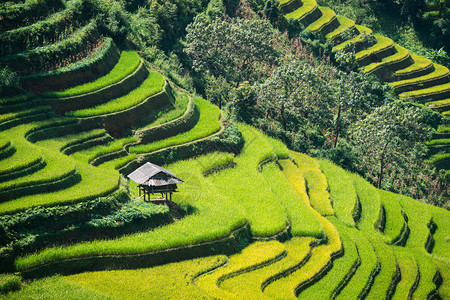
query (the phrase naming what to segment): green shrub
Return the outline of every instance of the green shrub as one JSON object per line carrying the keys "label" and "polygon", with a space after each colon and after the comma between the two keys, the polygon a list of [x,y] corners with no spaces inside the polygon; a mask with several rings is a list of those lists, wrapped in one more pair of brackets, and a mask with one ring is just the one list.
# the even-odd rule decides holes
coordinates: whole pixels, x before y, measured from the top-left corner
{"label": "green shrub", "polygon": [[22,278],[20,276],[12,274],[0,274],[0,294],[6,294],[6,293],[20,289],[21,286],[21,282]]}
{"label": "green shrub", "polygon": [[[43,47],[40,47],[7,57],[0,59],[0,62],[6,64],[15,70],[20,70],[20,72],[32,73],[44,70],[49,71],[60,64],[67,65],[76,59],[74,55],[84,51],[84,52],[88,52],[89,47],[95,49],[95,46],[98,41],[98,36],[97,25],[95,21],[92,21],[75,32],[67,38],[57,43]],[[90,46],[94,44],[94,48]]]}
{"label": "green shrub", "polygon": [[19,52],[46,45],[55,43],[69,35],[77,28],[85,22],[82,21],[88,19],[89,12],[86,9],[85,0],[74,0],[69,2],[67,6],[64,10],[54,13],[50,17],[27,26],[20,27],[3,33],[0,36],[0,41],[2,42],[3,46],[0,51],[0,55],[3,56],[9,55],[15,52]]}
{"label": "green shrub", "polygon": [[88,108],[66,113],[67,116],[78,117],[78,118],[96,116],[108,114],[125,110],[134,106],[146,100],[151,96],[156,94],[162,90],[165,83],[165,81],[162,75],[156,72],[150,72],[146,80],[136,89],[132,91],[128,94],[92,108]]}
{"label": "green shrub", "polygon": [[40,19],[46,17],[49,13],[53,11],[58,10],[64,7],[65,2],[61,0],[47,0],[39,1],[27,0],[20,3],[13,5],[9,2],[3,3],[0,7],[2,18],[0,22],[0,30],[5,31],[13,28],[17,26],[25,26],[34,23],[36,19]]}

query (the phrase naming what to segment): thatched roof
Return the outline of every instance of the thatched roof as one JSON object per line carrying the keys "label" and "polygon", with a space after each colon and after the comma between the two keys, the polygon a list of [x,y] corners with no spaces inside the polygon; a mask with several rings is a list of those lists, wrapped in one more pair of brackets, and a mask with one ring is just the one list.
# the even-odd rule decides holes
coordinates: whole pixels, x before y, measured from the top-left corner
{"label": "thatched roof", "polygon": [[140,185],[155,186],[161,186],[173,184],[182,183],[183,181],[171,172],[157,165],[148,162],[143,165],[128,175],[128,179],[129,178],[134,181]]}

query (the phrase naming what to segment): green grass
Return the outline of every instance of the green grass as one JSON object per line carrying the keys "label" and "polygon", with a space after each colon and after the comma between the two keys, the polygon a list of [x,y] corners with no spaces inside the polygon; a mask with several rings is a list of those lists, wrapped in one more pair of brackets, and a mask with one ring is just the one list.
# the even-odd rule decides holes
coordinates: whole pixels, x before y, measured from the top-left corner
{"label": "green grass", "polygon": [[354,58],[358,61],[363,59],[369,56],[369,55],[378,53],[394,45],[394,42],[389,38],[383,36],[379,34],[373,34],[376,39],[377,43],[374,45],[361,51],[356,53]]}
{"label": "green grass", "polygon": [[121,52],[120,58],[118,62],[110,72],[103,76],[91,82],[60,91],[45,93],[40,96],[47,98],[58,98],[69,97],[92,92],[103,88],[116,83],[128,76],[136,70],[140,63],[140,58],[138,54],[134,51],[126,50]]}
{"label": "green grass", "polygon": [[445,76],[448,76],[450,70],[446,67],[438,64],[434,64],[434,66],[435,70],[432,72],[428,74],[421,76],[405,80],[398,81],[391,83],[391,84],[394,89],[396,88],[408,86],[414,86],[412,85],[423,83],[437,78],[441,78]]}
{"label": "green grass", "polygon": [[335,17],[336,19],[336,14],[334,11],[327,7],[322,6],[318,6],[322,13],[322,16],[314,22],[309,25],[306,29],[312,32],[316,32],[320,30],[327,25],[332,22]]}
{"label": "green grass", "polygon": [[409,53],[414,61],[414,64],[406,68],[399,70],[397,70],[394,74],[397,76],[402,76],[415,73],[415,72],[423,70],[429,68],[433,65],[433,62],[429,59],[422,56],[417,55],[413,53]]}
{"label": "green grass", "polygon": [[156,72],[150,72],[147,78],[140,86],[129,93],[123,96],[112,100],[103,104],[98,105],[94,107],[90,108],[83,109],[67,113],[66,116],[80,117],[88,117],[102,115],[122,111],[137,105],[148,99],[150,97],[162,91],[165,82],[164,77],[160,74]]}
{"label": "green grass", "polygon": [[308,192],[309,199],[312,207],[322,215],[325,216],[335,214],[330,200],[330,196],[328,192],[328,184],[325,175],[321,172],[320,167],[318,161],[306,155],[299,153],[294,153],[293,151],[292,155],[306,181]]}
{"label": "green grass", "polygon": [[450,125],[446,124],[441,124],[443,125],[439,125],[437,131],[437,133],[450,133]]}
{"label": "green grass", "polygon": [[[344,249],[344,255],[334,260],[332,269],[319,281],[300,293],[299,299],[331,299],[331,297],[334,293],[335,289],[339,286],[347,275],[353,273],[353,268],[358,261],[359,257],[355,243],[346,235],[340,233]],[[333,221],[339,222],[335,217]]]}
{"label": "green grass", "polygon": [[28,101],[33,98],[34,95],[30,93],[24,93],[26,94],[21,94],[13,96],[8,97],[4,97],[0,98],[0,105],[5,105],[5,106],[9,105],[13,105],[27,102]]}
{"label": "green grass", "polygon": [[270,263],[286,254],[284,245],[276,241],[270,241],[268,242],[256,242],[243,249],[242,252],[229,257],[227,264],[222,267],[204,275],[199,277],[194,281],[195,285],[211,296],[218,299],[233,298],[233,294],[225,290],[220,288],[221,281],[238,274],[250,271],[258,266]]}
{"label": "green grass", "polygon": [[132,270],[118,270],[95,272],[90,272],[64,277],[62,280],[72,285],[81,287],[115,299],[167,299],[168,295],[174,299],[199,299],[207,296],[192,283],[197,275],[207,271],[218,267],[226,262],[226,256],[220,255],[167,264],[151,268]]}
{"label": "green grass", "polygon": [[333,47],[332,51],[335,52],[343,50],[347,47],[357,43],[357,42],[361,42],[365,40],[367,38],[364,36],[372,34],[372,30],[366,27],[359,25],[355,25],[355,26],[360,33],[360,34],[355,37],[345,41]]}
{"label": "green grass", "polygon": [[340,25],[334,30],[326,35],[326,39],[330,39],[332,40],[339,36],[344,30],[349,29],[355,27],[355,22],[352,20],[343,16],[339,15],[337,15],[337,18]]}
{"label": "green grass", "polygon": [[311,250],[310,244],[314,239],[309,237],[305,238],[294,237],[283,244],[287,252],[286,256],[280,260],[272,263],[261,268],[229,278],[223,281],[221,285],[221,288],[234,294],[238,299],[271,299],[263,293],[262,288],[264,285],[283,274],[296,269],[307,257]]}
{"label": "green grass", "polygon": [[285,15],[285,17],[289,19],[290,18],[298,19],[300,20],[314,10],[317,6],[317,4],[315,0],[304,0],[302,1],[303,5],[301,7],[294,11]]}
{"label": "green grass", "polygon": [[398,96],[401,98],[407,98],[405,99],[412,98],[421,98],[430,96],[450,91],[450,83],[446,83],[444,84],[438,85],[431,87],[402,93]]}
{"label": "green grass", "polygon": [[196,98],[195,102],[200,112],[200,117],[198,123],[191,130],[166,139],[160,140],[153,143],[141,145],[133,146],[129,149],[130,153],[149,153],[164,148],[189,142],[206,137],[217,132],[220,128],[219,118],[221,114],[219,108],[200,98]]}
{"label": "green grass", "polygon": [[182,116],[187,109],[190,98],[188,94],[176,91],[174,91],[175,104],[166,108],[166,109],[160,111],[156,117],[155,120],[143,127],[139,129],[142,130],[157,126],[163,124],[167,123],[178,118]]}
{"label": "green grass", "polygon": [[356,191],[348,174],[342,169],[330,162],[325,160],[319,160],[320,167],[326,178],[329,185],[331,202],[336,215],[341,221],[350,226],[356,226],[353,218],[354,210],[358,201]]}
{"label": "green grass", "polygon": [[414,256],[405,249],[401,247],[391,247],[398,263],[400,269],[401,275],[401,279],[398,284],[394,294],[393,299],[398,300],[404,299],[408,298],[411,288],[412,289],[418,275],[418,266],[415,260]]}
{"label": "green grass", "polygon": [[382,67],[387,67],[391,64],[408,59],[410,57],[409,52],[407,49],[396,44],[394,44],[395,50],[396,48],[397,53],[394,54],[389,56],[382,59],[381,62],[376,63],[372,63],[364,67],[363,71],[366,73],[374,72],[373,71]]}

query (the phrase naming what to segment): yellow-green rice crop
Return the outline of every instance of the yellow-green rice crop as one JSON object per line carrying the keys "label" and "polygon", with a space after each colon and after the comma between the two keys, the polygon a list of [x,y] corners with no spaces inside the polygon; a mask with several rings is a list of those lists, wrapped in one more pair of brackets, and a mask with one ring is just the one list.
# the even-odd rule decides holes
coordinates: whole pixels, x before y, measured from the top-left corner
{"label": "yellow-green rice crop", "polygon": [[369,281],[373,273],[377,268],[377,257],[375,254],[372,246],[368,239],[359,230],[343,225],[339,223],[334,223],[338,228],[340,232],[345,233],[356,243],[361,260],[361,264],[351,279],[338,296],[337,299],[349,299],[357,297],[367,288],[370,288]]}
{"label": "yellow-green rice crop", "polygon": [[23,143],[18,142],[16,149],[16,152],[12,155],[0,161],[0,175],[6,174],[25,169],[39,162],[42,158],[39,151],[34,148],[27,145],[27,142]]}
{"label": "yellow-green rice crop", "polygon": [[200,112],[200,117],[198,122],[191,130],[166,139],[160,140],[153,143],[142,145],[133,146],[129,148],[130,153],[149,153],[160,149],[193,141],[210,135],[216,132],[220,129],[220,125],[219,118],[221,113],[218,107],[201,98],[196,98],[195,102]]}
{"label": "yellow-green rice crop", "polygon": [[105,145],[100,145],[86,149],[87,150],[80,151],[73,154],[71,156],[80,161],[89,162],[103,155],[119,151],[123,149],[124,145],[132,143],[137,141],[137,137],[133,136],[128,136],[120,139],[116,139]]}
{"label": "yellow-green rice crop", "polygon": [[56,137],[49,139],[38,141],[36,144],[44,148],[59,151],[63,150],[62,149],[78,143],[103,136],[107,133],[105,129],[93,129],[95,130],[88,131],[67,135]]}
{"label": "yellow-green rice crop", "polygon": [[[283,175],[278,166],[272,163],[265,166],[262,172],[266,180],[266,185],[270,187],[273,194],[277,196],[281,201],[282,205],[284,206],[291,225],[291,234],[294,236],[311,236],[319,238],[324,237],[324,232],[319,222],[313,213],[310,207],[296,195]],[[286,164],[282,163],[285,168]]]}
{"label": "yellow-green rice crop", "polygon": [[403,232],[405,223],[406,222],[402,214],[402,209],[398,201],[397,194],[383,190],[379,190],[381,198],[381,201],[384,207],[386,216],[386,222],[384,232],[384,239],[386,243],[393,243],[400,237]]}
{"label": "yellow-green rice crop", "polygon": [[103,104],[98,105],[94,107],[90,108],[83,109],[67,113],[66,116],[80,117],[78,118],[102,115],[121,111],[132,107],[141,103],[146,100],[153,95],[156,94],[162,90],[165,82],[164,77],[160,74],[156,72],[150,72],[147,78],[140,86],[129,93],[121,97],[114,99]]}
{"label": "yellow-green rice crop", "polygon": [[373,233],[376,225],[378,221],[381,203],[381,197],[378,189],[365,180],[359,175],[348,172],[347,174],[349,175],[352,181],[354,187],[357,193],[361,206],[361,212],[360,217],[358,221],[358,228],[368,233]]}
{"label": "yellow-green rice crop", "polygon": [[285,15],[286,18],[292,18],[301,20],[304,17],[310,13],[318,6],[315,0],[304,0],[302,1],[303,5],[301,7],[294,11]]}
{"label": "yellow-green rice crop", "polygon": [[422,97],[420,98],[426,97],[430,97],[437,94],[444,93],[450,91],[450,83],[447,83],[439,85],[423,89],[416,90],[408,92],[401,93],[399,96],[401,98],[413,98]]}
{"label": "yellow-green rice crop", "polygon": [[432,216],[433,220],[437,227],[434,236],[435,244],[432,253],[434,256],[438,256],[450,261],[449,241],[450,223],[450,212],[447,210],[432,206],[427,206],[431,211]]}
{"label": "yellow-green rice crop", "polygon": [[334,256],[342,250],[342,246],[338,231],[332,223],[315,211],[316,216],[321,224],[327,237],[327,243],[314,247],[311,251],[311,256],[307,262],[300,268],[285,277],[279,279],[268,285],[264,291],[267,295],[273,298],[279,297],[279,295],[284,295],[284,297],[295,296],[301,291],[301,285],[317,277],[323,276],[320,273],[331,264]]}
{"label": "yellow-green rice crop", "polygon": [[85,288],[66,280],[61,276],[55,276],[53,277],[47,278],[31,282],[18,291],[4,295],[0,294],[0,299],[15,299],[19,300],[26,299],[65,299],[70,300],[87,299],[98,300],[113,299],[103,294],[99,293],[88,288]]}
{"label": "yellow-green rice crop", "polygon": [[391,64],[398,62],[403,61],[409,58],[410,57],[409,52],[406,48],[399,46],[401,45],[394,44],[395,50],[396,48],[397,53],[394,54],[389,56],[382,59],[381,62],[372,63],[364,67],[363,71],[367,73],[371,72],[382,67],[387,67]]}
{"label": "yellow-green rice crop", "polygon": [[405,249],[401,247],[397,247],[393,246],[391,248],[393,251],[399,266],[401,274],[401,279],[397,285],[393,299],[398,300],[407,298],[418,276],[420,276],[418,273],[418,266],[415,260],[414,256]]}
{"label": "yellow-green rice crop", "polygon": [[331,9],[327,7],[322,6],[318,6],[322,13],[322,16],[314,22],[309,25],[306,29],[312,32],[315,32],[320,30],[324,27],[332,22],[336,17],[336,13]]}
{"label": "yellow-green rice crop", "polygon": [[426,105],[431,108],[435,108],[448,107],[446,106],[450,107],[450,98],[447,99],[435,101],[427,102]]}
{"label": "yellow-green rice crop", "polygon": [[319,160],[320,167],[328,182],[330,191],[330,196],[333,208],[337,217],[346,224],[353,227],[355,224],[353,217],[354,211],[358,201],[355,189],[348,174],[342,169],[330,162],[325,160]]}
{"label": "yellow-green rice crop", "polygon": [[282,275],[294,270],[299,267],[304,260],[307,259],[310,252],[310,244],[315,239],[308,237],[304,238],[294,237],[290,240],[285,242],[284,246],[287,252],[286,256],[281,259],[263,267],[255,270],[232,277],[223,281],[220,286],[222,289],[230,292],[240,299],[248,298],[249,299],[271,299],[262,292],[262,287]]}
{"label": "yellow-green rice crop", "polygon": [[375,54],[384,50],[390,47],[393,47],[394,44],[392,39],[383,36],[379,34],[374,34],[375,39],[376,38],[377,42],[376,44],[370,47],[355,54],[355,58],[356,60],[360,60],[372,54]]}
{"label": "yellow-green rice crop", "polygon": [[321,172],[319,164],[317,160],[300,153],[292,152],[292,156],[293,156],[298,167],[302,173],[304,178],[305,178],[308,189],[308,194],[311,205],[314,209],[324,216],[329,215],[333,215],[334,211],[331,205],[330,198],[328,191],[328,184],[326,180],[325,175]]}
{"label": "yellow-green rice crop", "polygon": [[138,54],[134,51],[126,50],[121,53],[119,61],[109,73],[95,80],[88,83],[76,86],[75,87],[60,91],[47,93],[41,95],[42,97],[47,98],[58,98],[69,97],[73,96],[87,93],[95,91],[118,82],[132,73],[138,67],[140,63],[140,59]]}
{"label": "yellow-green rice crop", "polygon": [[392,85],[395,88],[397,88],[405,86],[410,86],[415,84],[419,84],[425,82],[438,78],[440,78],[444,76],[448,76],[450,70],[446,67],[438,64],[434,64],[435,70],[432,72],[426,75],[421,76],[412,78],[410,79],[393,82]]}
{"label": "yellow-green rice crop", "polygon": [[75,168],[74,164],[66,161],[63,155],[58,155],[44,151],[41,152],[42,157],[46,163],[46,166],[32,174],[24,176],[5,182],[0,183],[0,191],[4,191],[21,187],[52,182],[60,180],[68,176],[74,172]]}
{"label": "yellow-green rice crop", "polygon": [[439,271],[442,278],[442,283],[440,287],[439,288],[439,295],[444,299],[450,299],[450,264],[447,260],[440,258],[434,258],[433,260]]}
{"label": "yellow-green rice crop", "polygon": [[139,129],[145,129],[160,125],[169,122],[178,118],[183,115],[187,108],[189,101],[192,101],[188,95],[188,94],[177,91],[173,91],[174,99],[175,97],[175,102],[173,106],[171,105],[164,109],[159,112],[154,121],[150,123],[145,125],[145,127]]}
{"label": "yellow-green rice crop", "polygon": [[4,114],[0,114],[0,124],[14,119],[29,116],[35,114],[37,114],[50,111],[52,107],[46,106],[41,106],[33,108],[16,112],[13,112]]}
{"label": "yellow-green rice crop", "polygon": [[335,52],[342,50],[346,49],[345,48],[358,42],[364,41],[366,38],[366,36],[372,34],[372,30],[366,27],[359,25],[354,25],[359,32],[360,34],[355,37],[345,41],[340,44],[333,47],[332,51]]}
{"label": "yellow-green rice crop", "polygon": [[[356,245],[348,236],[341,234],[340,236],[343,243],[344,251],[344,255],[334,260],[332,269],[317,283],[309,287],[300,293],[299,299],[331,299],[335,291],[340,285],[346,276],[352,272],[355,265],[358,261],[359,257],[357,251]],[[335,217],[334,221],[338,221]]]}
{"label": "yellow-green rice crop", "polygon": [[286,255],[286,251],[284,245],[276,241],[271,241],[267,242],[256,242],[245,248],[242,252],[229,257],[228,263],[221,268],[215,270],[211,273],[204,274],[204,275],[197,278],[194,283],[198,287],[214,298],[225,299],[234,298],[233,294],[225,290],[220,288],[221,282],[224,280],[240,273],[244,273],[263,265],[274,261]]}
{"label": "yellow-green rice crop", "polygon": [[433,66],[433,62],[429,59],[422,56],[417,55],[413,53],[409,53],[414,61],[414,64],[406,68],[399,70],[394,73],[397,76],[411,75],[419,71],[421,71],[432,67]]}
{"label": "yellow-green rice crop", "polygon": [[326,35],[326,39],[330,39],[332,40],[334,39],[344,32],[345,30],[350,29],[355,27],[355,22],[352,20],[343,16],[339,15],[337,15],[337,18],[340,25],[334,30]]}
{"label": "yellow-green rice crop", "polygon": [[369,239],[381,264],[380,271],[377,276],[376,276],[372,287],[367,295],[368,299],[380,299],[386,297],[390,287],[391,282],[396,274],[397,263],[393,254],[388,245],[387,245],[379,239],[373,236]]}
{"label": "yellow-green rice crop", "polygon": [[61,280],[69,284],[97,292],[102,295],[106,295],[115,299],[166,299],[170,297],[174,299],[196,299],[205,298],[207,295],[196,287],[192,282],[197,275],[208,271],[218,267],[226,262],[226,256],[220,255],[183,261],[150,268],[133,270],[118,270],[95,272],[89,272],[65,277]]}
{"label": "yellow-green rice crop", "polygon": [[[11,213],[24,210],[30,207],[41,206],[48,206],[66,203],[74,203],[94,199],[98,197],[105,196],[118,189],[118,175],[117,171],[100,169],[83,163],[79,163],[71,159],[66,157],[67,160],[63,163],[70,165],[75,163],[75,167],[77,171],[81,176],[81,182],[65,189],[49,193],[25,196],[11,201],[0,204],[0,214]],[[58,155],[57,153],[53,153],[54,155]]]}
{"label": "yellow-green rice crop", "polygon": [[415,250],[410,251],[414,256],[419,266],[420,280],[416,290],[414,291],[413,295],[413,299],[427,299],[428,295],[436,289],[436,286],[433,281],[435,275],[437,270],[432,258],[429,254],[423,251]]}

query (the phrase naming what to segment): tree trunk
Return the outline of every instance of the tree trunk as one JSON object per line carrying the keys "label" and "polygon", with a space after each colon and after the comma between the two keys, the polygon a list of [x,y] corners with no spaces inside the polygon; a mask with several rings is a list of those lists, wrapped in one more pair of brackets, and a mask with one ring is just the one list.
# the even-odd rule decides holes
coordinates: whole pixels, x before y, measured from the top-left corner
{"label": "tree trunk", "polygon": [[339,135],[339,124],[341,112],[341,104],[339,104],[338,108],[338,112],[335,127],[335,137],[334,148],[338,147],[337,146]]}
{"label": "tree trunk", "polygon": [[287,123],[285,115],[285,110],[283,105],[280,110],[280,113],[282,120],[283,129],[286,131],[287,131]]}
{"label": "tree trunk", "polygon": [[377,188],[381,189],[381,185],[383,174],[384,168],[384,164],[385,152],[390,141],[388,141],[383,148],[381,155],[380,167]]}

